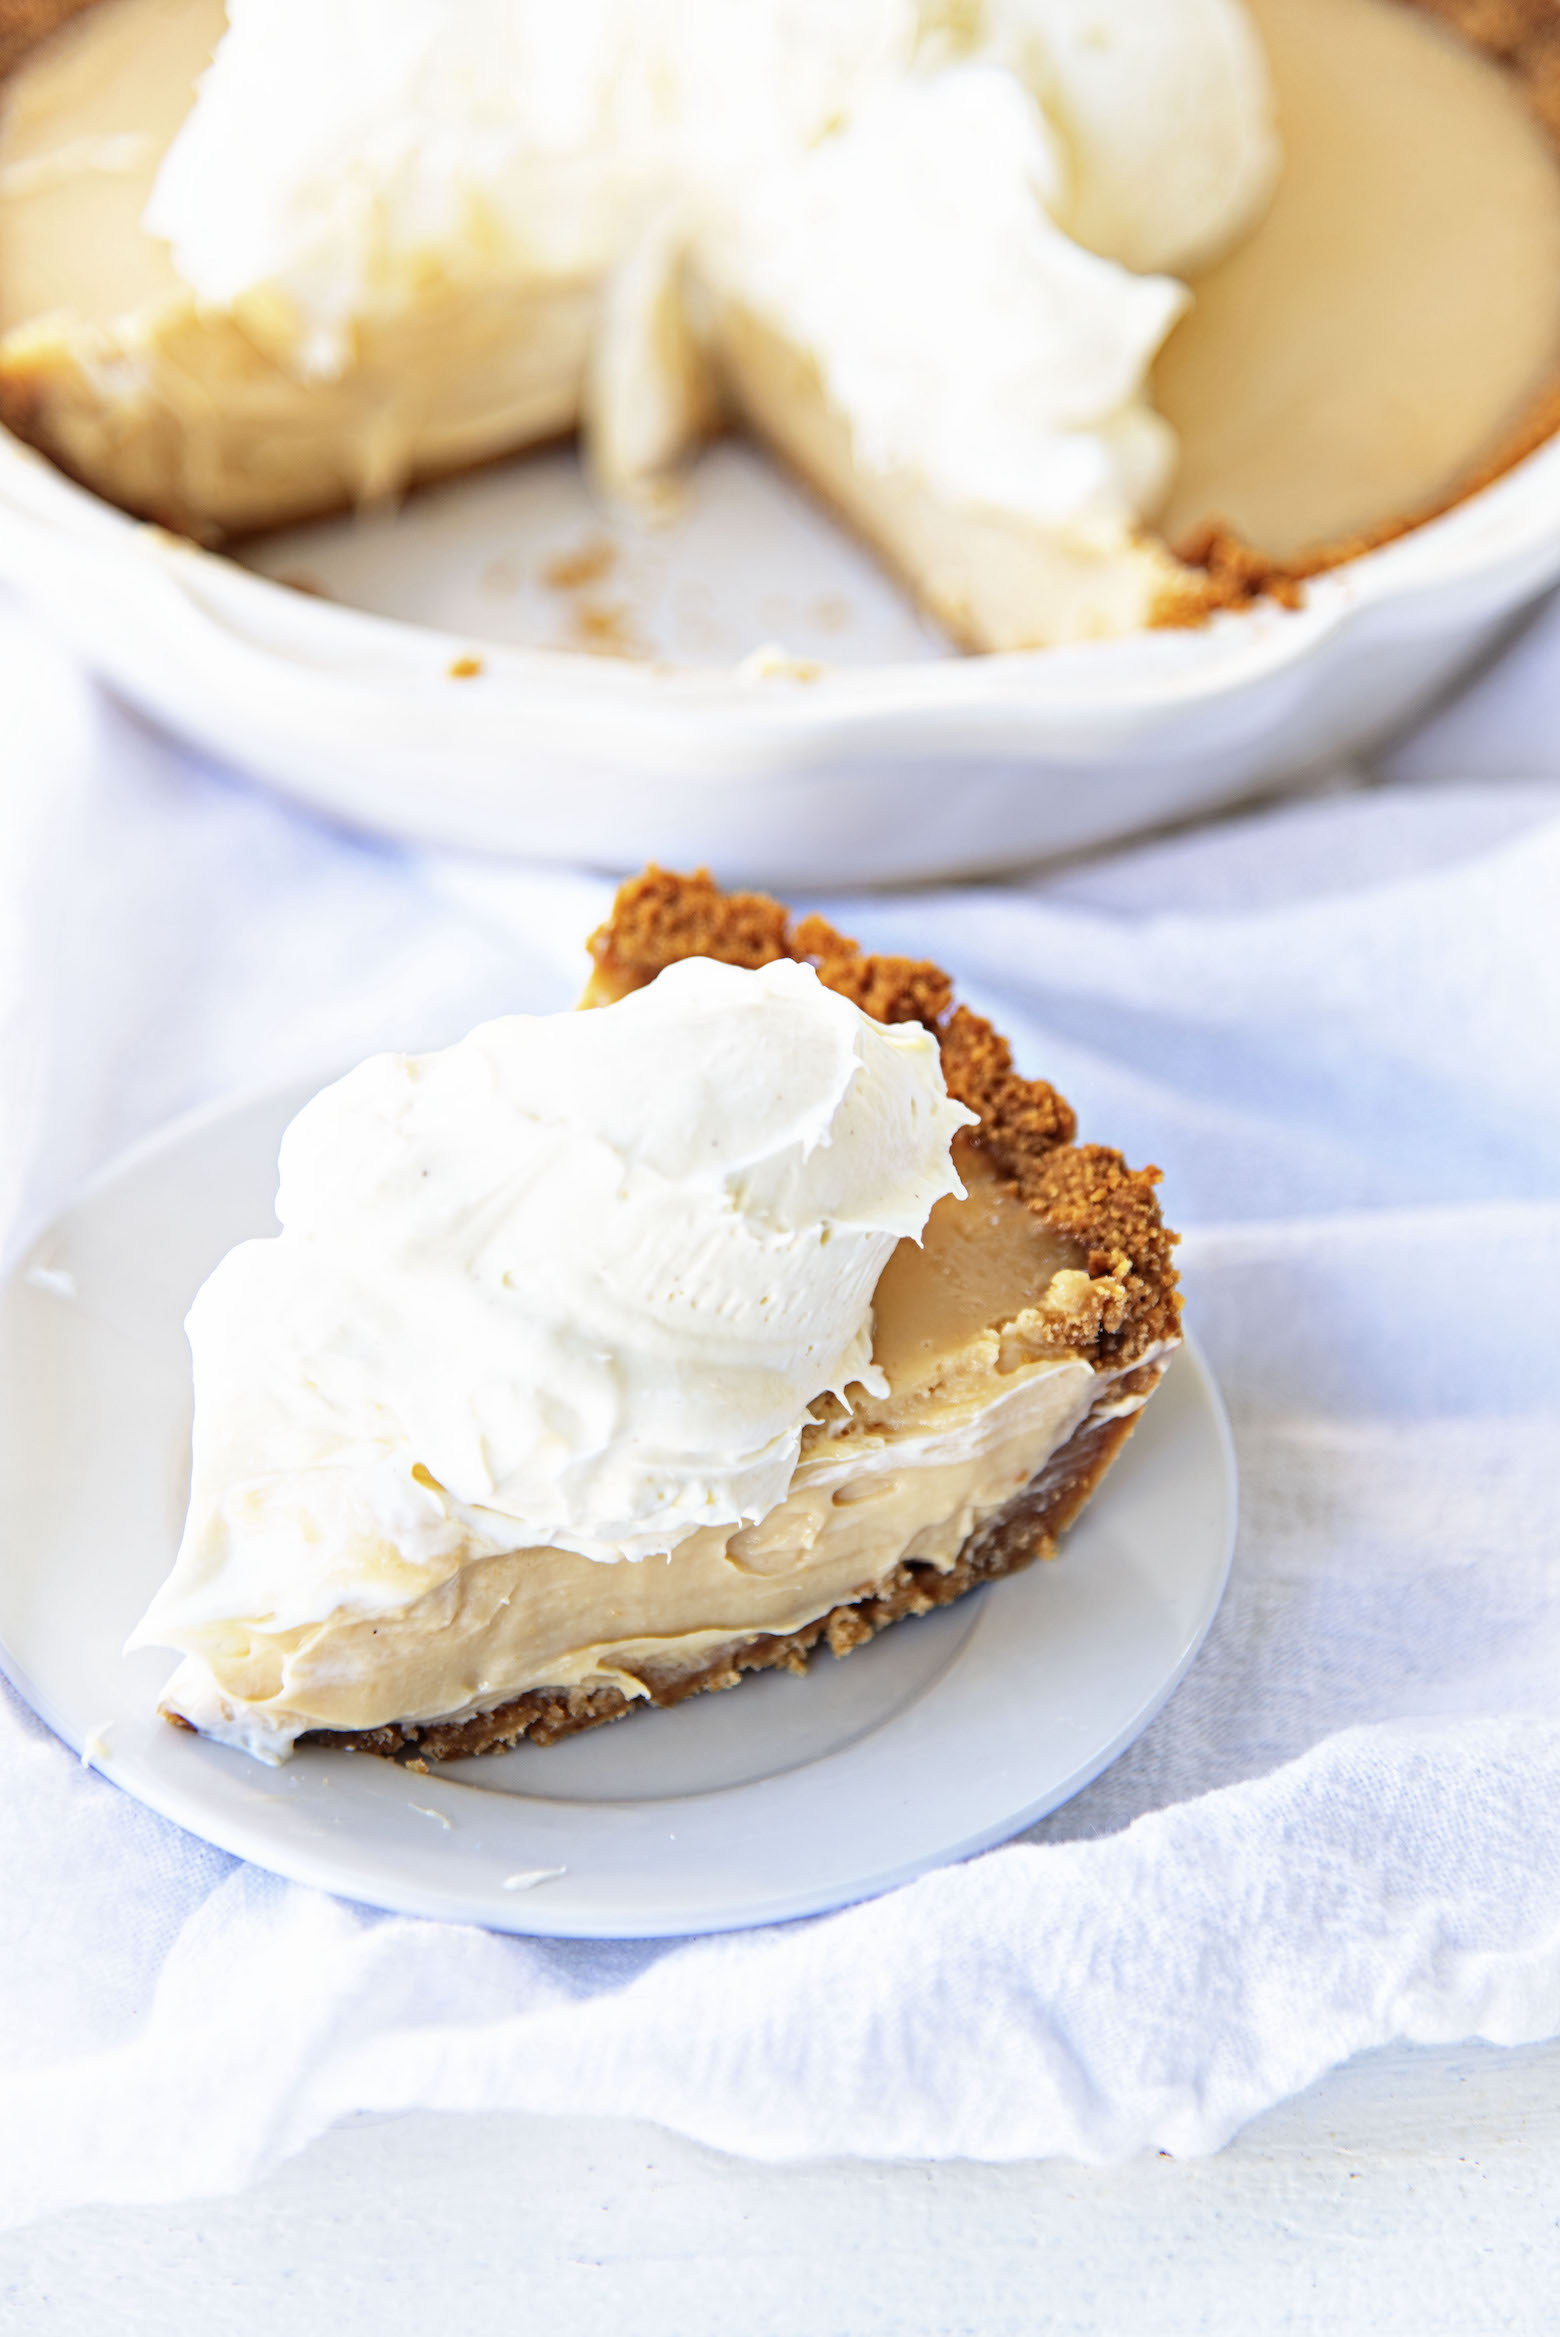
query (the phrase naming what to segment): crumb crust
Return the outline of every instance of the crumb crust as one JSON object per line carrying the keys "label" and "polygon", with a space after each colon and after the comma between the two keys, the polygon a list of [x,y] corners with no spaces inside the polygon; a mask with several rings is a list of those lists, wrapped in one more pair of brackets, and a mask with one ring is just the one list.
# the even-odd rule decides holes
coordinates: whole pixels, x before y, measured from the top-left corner
{"label": "crumb crust", "polygon": [[793,922],[788,909],[760,892],[724,892],[705,869],[686,876],[652,866],[620,887],[611,914],[589,943],[594,969],[585,1003],[602,1005],[644,986],[672,962],[694,955],[754,968],[785,958],[812,965],[824,983],[882,1023],[918,1022],[937,1038],[948,1092],[980,1116],[971,1138],[1010,1189],[1049,1227],[1077,1242],[1087,1254],[1090,1297],[1069,1320],[1067,1342],[1099,1368],[1119,1370],[1178,1334],[1180,1306],[1172,1253],[1177,1238],[1165,1225],[1157,1196],[1158,1168],[1130,1169],[1119,1152],[1096,1144],[1077,1144],[1075,1113],[1052,1085],[1017,1073],[1009,1044],[986,1019],[956,1002],[949,974],[930,961],[869,953],[816,914]]}

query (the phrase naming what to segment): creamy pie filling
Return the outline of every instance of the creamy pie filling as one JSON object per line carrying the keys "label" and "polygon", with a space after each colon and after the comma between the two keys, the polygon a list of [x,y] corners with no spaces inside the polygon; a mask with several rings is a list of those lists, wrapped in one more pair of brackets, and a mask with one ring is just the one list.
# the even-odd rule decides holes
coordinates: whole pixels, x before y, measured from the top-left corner
{"label": "creamy pie filling", "polygon": [[1197,281],[1195,303],[1173,332],[1154,369],[1153,400],[1180,436],[1179,472],[1159,525],[1174,545],[1208,521],[1223,521],[1274,560],[1369,533],[1453,493],[1473,468],[1496,452],[1560,371],[1560,170],[1517,79],[1405,0],[1247,0],[1270,57],[1286,163],[1271,205],[1249,238]]}
{"label": "creamy pie filling", "polygon": [[353,362],[342,374],[301,382],[283,359],[294,320],[258,295],[225,313],[203,308],[141,219],[156,173],[227,22],[222,0],[103,0],[24,65],[4,94],[0,119],[0,415],[114,498],[206,539],[386,496],[414,477],[460,469],[574,428],[600,296],[595,277],[551,277],[515,268],[449,277],[429,267],[414,306],[383,311],[359,323]]}
{"label": "creamy pie filling", "polygon": [[1109,637],[1196,611],[1196,584],[1163,543],[1145,529],[1105,532],[1093,547],[1073,541],[1064,548],[1014,515],[954,509],[913,471],[861,465],[848,420],[831,402],[814,360],[757,311],[731,302],[711,320],[711,336],[726,393],[738,411],[901,575],[914,579],[919,599],[960,645],[972,651],[1014,649],[1038,643]]}
{"label": "creamy pie filling", "polygon": [[666,1557],[605,1564],[560,1548],[526,1548],[473,1559],[433,1590],[391,1613],[340,1615],[290,1631],[267,1632],[236,1623],[213,1628],[172,1680],[165,1705],[207,1733],[276,1758],[302,1733],[464,1717],[537,1688],[613,1686],[633,1699],[647,1694],[642,1672],[696,1671],[718,1651],[755,1634],[785,1635],[869,1594],[907,1557],[949,1571],[968,1537],[1027,1484],[1085,1421],[1136,1410],[1146,1398],[1139,1354],[1131,1395],[1065,1345],[1070,1325],[1088,1313],[1089,1283],[1083,1254],[1011,1196],[970,1146],[955,1145],[968,1196],[936,1204],[922,1245],[901,1242],[875,1292],[873,1356],[889,1383],[886,1397],[820,1398],[786,1497],[754,1525],[694,1531]]}

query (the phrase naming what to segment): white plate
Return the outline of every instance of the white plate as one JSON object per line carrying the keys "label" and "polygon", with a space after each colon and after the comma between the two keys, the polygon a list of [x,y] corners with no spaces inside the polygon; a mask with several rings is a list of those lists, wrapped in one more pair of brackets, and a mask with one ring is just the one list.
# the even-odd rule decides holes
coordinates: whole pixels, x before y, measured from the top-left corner
{"label": "white plate", "polygon": [[370,1757],[306,1750],[279,1771],[165,1725],[153,1711],[170,1659],[153,1651],[125,1660],[122,1643],[171,1560],[182,1515],[188,1460],[189,1376],[182,1317],[197,1286],[232,1243],[271,1230],[278,1137],[304,1096],[289,1092],[185,1121],[122,1161],[48,1231],[0,1299],[0,1657],[15,1686],[58,1733],[128,1792],[196,1834],[283,1875],[385,1908],[529,1933],[597,1937],[672,1935],[799,1917],[867,1896],[1009,1836],[1077,1792],[1141,1733],[1184,1673],[1215,1614],[1227,1573],[1235,1521],[1234,1459],[1218,1393],[1194,1349],[1182,1354],[1064,1554],[923,1620],[902,1623],[844,1662],[818,1660],[805,1680],[776,1673],[543,1750],[525,1748],[421,1777]]}
{"label": "white plate", "polygon": [[[1194,629],[1000,657],[951,657],[864,554],[749,448],[720,446],[699,467],[687,516],[663,533],[619,528],[615,572],[571,594],[545,583],[554,558],[613,531],[591,505],[572,455],[544,453],[413,497],[401,513],[297,531],[254,552],[252,569],[126,519],[0,430],[0,570],[128,697],[204,750],[347,821],[411,838],[624,871],[651,859],[778,887],[821,888],[995,870],[1198,814],[1362,748],[1452,680],[1560,570],[1560,441],[1412,536],[1317,580],[1298,612],[1267,605]],[[588,606],[613,611],[653,655],[642,663],[567,648]],[[745,654],[774,637],[818,670],[740,670]],[[331,600],[286,587],[261,567],[327,587]],[[483,671],[467,679],[451,671],[475,655]]]}

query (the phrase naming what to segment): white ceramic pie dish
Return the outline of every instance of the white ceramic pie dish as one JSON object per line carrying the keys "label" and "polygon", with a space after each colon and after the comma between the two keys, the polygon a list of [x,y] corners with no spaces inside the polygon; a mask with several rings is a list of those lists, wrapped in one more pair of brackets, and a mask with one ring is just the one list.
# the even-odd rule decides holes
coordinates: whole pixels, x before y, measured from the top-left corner
{"label": "white ceramic pie dish", "polygon": [[[1299,612],[1264,605],[1191,631],[1163,631],[1075,649],[951,658],[805,500],[730,447],[705,466],[694,523],[661,542],[640,615],[661,635],[694,593],[704,614],[705,662],[632,661],[502,640],[513,611],[475,590],[502,542],[522,566],[587,535],[594,522],[567,456],[543,456],[415,497],[402,517],[295,531],[257,556],[370,602],[365,608],[315,596],[125,517],[0,432],[0,578],[15,584],[102,675],[140,708],[208,753],[349,823],[424,841],[626,870],[651,858],[778,886],[829,887],[996,870],[1210,811],[1369,745],[1447,685],[1560,571],[1560,443],[1549,442],[1492,486],[1394,544],[1315,580]],[[859,612],[848,647],[801,678],[778,661],[736,666],[779,600],[782,615],[835,604]],[[454,679],[451,666],[475,659],[481,672]]]}

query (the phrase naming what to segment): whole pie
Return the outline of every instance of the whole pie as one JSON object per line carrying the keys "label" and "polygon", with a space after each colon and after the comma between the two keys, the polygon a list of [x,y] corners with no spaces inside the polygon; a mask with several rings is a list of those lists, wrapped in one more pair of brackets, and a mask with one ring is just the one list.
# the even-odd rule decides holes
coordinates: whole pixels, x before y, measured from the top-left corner
{"label": "whole pie", "polygon": [[712,430],[750,430],[871,544],[964,647],[1001,650],[1187,622],[1266,592],[1293,600],[1304,579],[1443,510],[1550,434],[1560,365],[1560,20],[1554,0],[812,0],[381,1],[371,45],[342,0],[0,0],[0,419],[124,509],[211,544],[374,499],[580,429],[604,491],[653,499]]}
{"label": "whole pie", "polygon": [[775,901],[652,870],[624,887],[597,937],[586,1012],[495,1022],[437,1056],[376,1058],[309,1105],[283,1139],[278,1238],[241,1245],[194,1303],[195,1422],[190,1510],[177,1562],[136,1637],[183,1653],[163,1706],[170,1718],[275,1761],[306,1740],[424,1761],[542,1743],[780,1665],[795,1672],[1054,1552],[1122,1446],[1179,1341],[1179,1299],[1154,1171],[1075,1138],[1074,1114],[1050,1086],[1016,1073],[1008,1046],[930,963],[866,954],[816,916],[795,923]]}

